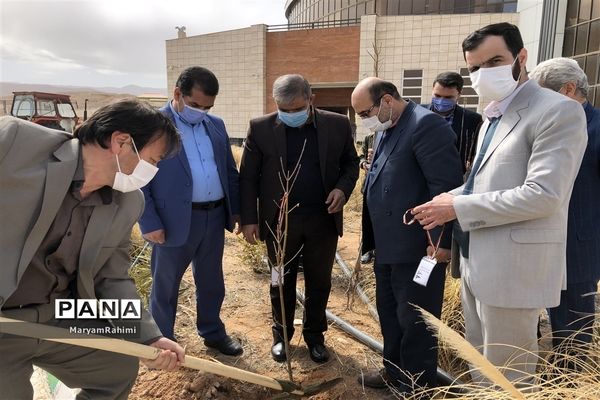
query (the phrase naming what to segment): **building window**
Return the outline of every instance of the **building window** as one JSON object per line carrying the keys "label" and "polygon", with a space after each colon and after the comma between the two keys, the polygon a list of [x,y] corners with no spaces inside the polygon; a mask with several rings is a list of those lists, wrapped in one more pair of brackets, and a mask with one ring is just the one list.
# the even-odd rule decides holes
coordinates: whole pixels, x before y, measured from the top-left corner
{"label": "building window", "polygon": [[423,72],[422,68],[417,70],[403,70],[402,90],[401,95],[404,99],[408,99],[413,101],[418,104],[422,104],[421,103]]}
{"label": "building window", "polygon": [[568,0],[564,42],[562,56],[574,58],[587,75],[589,84],[589,90],[587,98],[595,107],[600,107],[600,0]]}
{"label": "building window", "polygon": [[459,101],[460,105],[467,109],[477,112],[478,110],[479,98],[472,85],[468,69],[466,68],[461,68],[459,72],[464,81],[463,89]]}

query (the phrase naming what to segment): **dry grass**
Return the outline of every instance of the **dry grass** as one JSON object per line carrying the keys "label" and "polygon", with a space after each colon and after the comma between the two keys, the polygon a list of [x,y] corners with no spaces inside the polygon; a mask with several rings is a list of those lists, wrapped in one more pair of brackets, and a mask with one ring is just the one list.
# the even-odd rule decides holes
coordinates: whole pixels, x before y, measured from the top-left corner
{"label": "dry grass", "polygon": [[150,262],[152,249],[142,237],[139,227],[136,225],[133,229],[131,234],[130,257],[132,261],[132,266],[129,271],[129,275],[134,279],[138,293],[146,308],[148,304],[148,299],[152,283],[152,279],[150,269]]}
{"label": "dry grass", "polygon": [[240,236],[237,237],[243,249],[238,253],[236,255],[244,265],[251,267],[254,272],[268,274],[270,271],[268,263],[266,246],[264,242],[258,241],[257,244],[253,245],[248,242]]}
{"label": "dry grass", "polygon": [[243,147],[239,146],[232,145],[231,148],[233,155],[233,156],[239,171],[243,151]]}

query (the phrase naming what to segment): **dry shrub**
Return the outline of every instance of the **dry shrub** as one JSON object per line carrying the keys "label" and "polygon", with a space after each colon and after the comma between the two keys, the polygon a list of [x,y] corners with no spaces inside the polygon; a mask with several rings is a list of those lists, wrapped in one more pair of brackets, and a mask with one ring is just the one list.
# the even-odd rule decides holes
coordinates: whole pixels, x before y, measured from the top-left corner
{"label": "dry shrub", "polygon": [[239,259],[243,264],[252,268],[254,272],[268,274],[270,271],[267,259],[267,251],[265,242],[257,241],[257,244],[251,244],[241,237],[237,237],[242,247],[242,251],[236,254]]}
{"label": "dry shrub", "polygon": [[[583,345],[572,340],[568,341],[564,349],[540,351],[538,360],[537,373],[531,377],[535,385],[527,389],[520,389],[522,398],[530,400],[600,400],[600,313],[596,315],[592,341],[592,345]],[[438,399],[450,397],[468,400],[511,399],[517,397],[499,388],[501,382],[491,379],[495,386],[479,386],[472,384],[455,385],[452,389],[443,387],[422,391],[408,400],[417,399],[424,395]],[[433,321],[428,317],[428,321],[440,334],[440,340],[447,349],[456,353],[472,365],[480,366],[476,355],[478,351],[463,340],[458,339],[458,333],[448,335],[448,331],[452,331],[449,327],[438,321]],[[483,373],[485,368],[489,371],[489,367],[483,366],[475,369]],[[462,389],[464,393],[455,395],[457,389]],[[468,380],[469,376],[463,375],[464,381]],[[547,340],[552,338],[541,338]]]}
{"label": "dry shrub", "polygon": [[[444,292],[444,301],[442,305],[442,311],[441,320],[453,330],[464,336],[464,320],[462,312],[462,307],[460,297],[460,280],[453,278],[447,273]],[[438,358],[438,366],[454,377],[461,376],[468,371],[468,364],[463,360],[454,355],[452,348],[448,347],[443,341],[438,342],[439,349]]]}
{"label": "dry shrub", "polygon": [[231,148],[234,159],[238,168],[239,169],[241,162],[242,155],[243,151],[243,147],[241,146],[232,145]]}
{"label": "dry shrub", "polygon": [[[359,213],[359,216],[362,211],[362,207],[363,197],[361,190],[366,176],[365,171],[361,168],[359,171],[359,178],[350,197],[347,202],[344,208],[345,212],[349,211]],[[357,151],[359,152],[362,150],[358,147]]]}
{"label": "dry shrub", "polygon": [[152,282],[150,267],[151,254],[152,250],[151,246],[143,239],[138,224],[133,229],[131,235],[131,242],[129,251],[131,262],[132,263],[129,272],[130,277],[133,278],[136,285],[137,291],[145,306],[148,306],[148,298],[150,293]]}

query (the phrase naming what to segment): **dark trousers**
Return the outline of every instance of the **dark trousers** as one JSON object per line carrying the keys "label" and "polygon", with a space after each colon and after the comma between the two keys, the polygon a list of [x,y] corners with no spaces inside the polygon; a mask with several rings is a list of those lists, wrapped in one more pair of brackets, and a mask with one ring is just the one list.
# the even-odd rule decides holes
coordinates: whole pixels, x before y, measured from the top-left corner
{"label": "dark trousers", "polygon": [[154,246],[151,260],[152,286],[149,304],[149,310],[164,336],[170,338],[174,338],[174,327],[180,283],[184,273],[191,262],[196,289],[196,322],[198,334],[208,340],[214,341],[222,339],[226,336],[225,327],[220,318],[220,311],[224,299],[225,291],[222,264],[224,241],[225,214],[223,206],[210,210],[192,210],[192,218],[188,240],[183,246],[175,247]]}
{"label": "dark trousers", "polygon": [[376,301],[384,343],[384,367],[391,378],[397,380],[396,385],[405,392],[412,392],[413,385],[409,376],[416,379],[416,385],[434,387],[436,383],[437,367],[437,340],[423,321],[421,315],[411,304],[416,304],[439,318],[441,313],[443,298],[446,264],[438,264],[432,272],[426,287],[421,286],[412,281],[419,263],[385,264],[376,263],[374,268],[376,281]]}
{"label": "dark trousers", "polygon": [[553,335],[553,347],[558,348],[565,343],[572,343],[572,345],[585,345],[591,343],[593,335],[593,328],[595,312],[595,301],[596,297],[591,293],[597,293],[597,281],[567,284],[567,290],[561,292],[561,300],[559,306],[547,310],[549,314]]}
{"label": "dark trousers", "polygon": [[[309,345],[324,343],[324,333],[327,329],[326,309],[331,287],[331,275],[338,237],[333,217],[327,214],[301,215],[292,214],[288,217],[287,246],[285,250],[285,261],[286,265],[284,269],[283,296],[288,339],[290,340],[294,333],[293,321],[296,302],[296,284],[298,269],[298,254],[302,252],[305,286],[305,299],[303,321],[303,335],[305,342]],[[270,292],[273,320],[272,327],[274,342],[283,341],[283,330],[279,289],[277,286],[271,286]],[[271,265],[275,264],[276,259],[274,241],[271,234],[266,242]]]}

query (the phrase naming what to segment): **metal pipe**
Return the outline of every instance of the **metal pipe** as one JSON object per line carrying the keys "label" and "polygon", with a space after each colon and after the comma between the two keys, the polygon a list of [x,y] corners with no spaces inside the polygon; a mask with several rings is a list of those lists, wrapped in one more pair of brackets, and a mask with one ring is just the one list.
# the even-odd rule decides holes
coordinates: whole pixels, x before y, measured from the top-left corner
{"label": "metal pipe", "polygon": [[[367,307],[369,312],[374,319],[379,323],[379,318],[378,313],[375,307],[371,303],[369,298],[364,291],[359,282],[355,288],[356,291],[360,298]],[[352,272],[339,253],[336,251],[335,255],[335,259],[337,263],[348,278],[352,279]]]}

